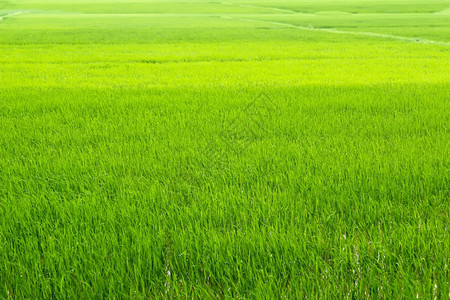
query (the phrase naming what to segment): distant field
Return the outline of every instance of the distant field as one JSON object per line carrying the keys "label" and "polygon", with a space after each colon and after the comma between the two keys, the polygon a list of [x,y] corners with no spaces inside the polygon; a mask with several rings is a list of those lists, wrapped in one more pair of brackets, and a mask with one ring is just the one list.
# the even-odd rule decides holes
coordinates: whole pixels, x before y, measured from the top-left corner
{"label": "distant field", "polygon": [[0,1],[0,299],[97,298],[227,298],[413,299],[448,299],[450,295],[449,253],[450,169],[450,1],[344,1],[145,1]]}

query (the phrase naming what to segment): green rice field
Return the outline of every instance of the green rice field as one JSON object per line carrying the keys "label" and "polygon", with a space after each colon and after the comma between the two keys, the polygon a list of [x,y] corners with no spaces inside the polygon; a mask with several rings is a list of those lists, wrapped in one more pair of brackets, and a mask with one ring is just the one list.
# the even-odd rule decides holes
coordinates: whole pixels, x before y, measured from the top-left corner
{"label": "green rice field", "polygon": [[450,0],[280,0],[178,1],[149,0],[0,0],[0,299],[444,299],[450,299],[450,8]]}

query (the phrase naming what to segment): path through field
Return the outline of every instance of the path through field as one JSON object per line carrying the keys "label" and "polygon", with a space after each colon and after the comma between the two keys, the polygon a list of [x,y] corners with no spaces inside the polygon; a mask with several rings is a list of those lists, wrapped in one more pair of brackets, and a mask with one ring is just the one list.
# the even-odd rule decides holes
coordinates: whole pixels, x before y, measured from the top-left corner
{"label": "path through field", "polygon": [[0,15],[0,22],[5,19],[11,17],[18,15],[23,13],[23,11],[15,11],[17,12],[12,12],[5,15]]}
{"label": "path through field", "polygon": [[[327,33],[340,34],[357,35],[362,36],[373,37],[400,41],[417,43],[428,44],[434,44],[444,46],[450,46],[450,42],[436,41],[418,38],[413,38],[409,37],[378,33],[373,32],[351,31],[345,31],[332,28],[316,28],[312,26],[300,26],[292,24],[287,23],[266,21],[244,18],[234,18],[237,20],[253,22],[262,23],[280,26],[295,28],[303,30],[325,32]],[[231,17],[225,17],[228,18],[233,18]]]}

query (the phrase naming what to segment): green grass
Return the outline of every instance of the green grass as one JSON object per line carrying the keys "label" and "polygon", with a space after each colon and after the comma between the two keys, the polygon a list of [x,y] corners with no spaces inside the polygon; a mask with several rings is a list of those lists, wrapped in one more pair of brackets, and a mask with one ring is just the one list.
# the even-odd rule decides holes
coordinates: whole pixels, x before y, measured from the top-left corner
{"label": "green grass", "polygon": [[0,110],[0,299],[57,298],[81,299],[102,298],[318,298],[447,299],[450,294],[449,252],[450,174],[450,36],[449,1],[281,1],[198,2],[113,1],[16,1],[0,1]]}

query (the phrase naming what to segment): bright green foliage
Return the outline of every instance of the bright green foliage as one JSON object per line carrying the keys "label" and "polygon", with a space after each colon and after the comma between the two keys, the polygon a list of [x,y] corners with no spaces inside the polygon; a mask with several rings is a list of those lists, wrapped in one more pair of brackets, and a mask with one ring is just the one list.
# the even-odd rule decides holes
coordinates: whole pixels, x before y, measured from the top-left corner
{"label": "bright green foliage", "polygon": [[450,130],[450,1],[259,1],[217,2],[133,1],[0,1],[0,297],[21,299],[160,298],[322,298],[445,299],[449,298]]}

